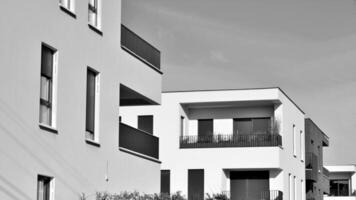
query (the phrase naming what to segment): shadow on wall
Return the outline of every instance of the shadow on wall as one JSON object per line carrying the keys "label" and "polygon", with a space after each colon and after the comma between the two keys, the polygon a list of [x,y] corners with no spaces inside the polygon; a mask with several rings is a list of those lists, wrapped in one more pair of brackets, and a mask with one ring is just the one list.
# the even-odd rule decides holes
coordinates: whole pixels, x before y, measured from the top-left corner
{"label": "shadow on wall", "polygon": [[[76,191],[75,188],[81,185],[92,185],[88,179],[82,174],[80,170],[71,165],[60,153],[51,148],[47,148],[52,146],[42,139],[41,136],[35,137],[34,136],[38,135],[38,130],[33,130],[15,109],[12,109],[10,105],[0,99],[0,134],[3,142],[4,141],[12,140],[16,146],[11,148],[15,148],[25,153],[27,157],[34,161],[34,162],[52,173],[51,175],[55,176],[56,180],[65,185],[67,189],[80,196],[80,192]],[[0,191],[12,199],[32,199],[22,191],[24,190],[15,185],[18,180],[9,180],[5,177],[0,175]],[[19,168],[32,177],[37,177],[37,174],[32,174],[33,172],[26,164],[18,161],[18,156],[16,152],[12,152],[8,149],[6,149],[6,145],[0,145],[0,155],[5,156],[12,161],[13,168]],[[55,169],[51,168],[44,160],[44,158],[48,157],[55,161],[56,166],[61,166]],[[65,177],[75,177],[70,180],[74,181],[71,183],[60,174],[70,174]],[[41,152],[42,156],[38,156],[33,152]]]}

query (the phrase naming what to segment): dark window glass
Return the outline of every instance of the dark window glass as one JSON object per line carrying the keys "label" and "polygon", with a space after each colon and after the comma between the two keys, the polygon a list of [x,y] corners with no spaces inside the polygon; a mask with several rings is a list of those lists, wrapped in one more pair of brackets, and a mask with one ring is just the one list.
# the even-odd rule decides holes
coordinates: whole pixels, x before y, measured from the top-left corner
{"label": "dark window glass", "polygon": [[265,134],[270,133],[271,127],[271,122],[270,118],[238,118],[233,120],[233,130],[234,134]]}
{"label": "dark window glass", "polygon": [[235,134],[252,134],[252,119],[234,119],[233,125],[234,133]]}
{"label": "dark window glass", "polygon": [[86,101],[86,123],[87,139],[89,139],[94,140],[95,120],[95,101],[96,81],[96,72],[93,71],[89,69],[87,71],[87,82]]}
{"label": "dark window glass", "polygon": [[50,186],[51,178],[39,175],[38,177],[37,184],[37,200],[50,200]]}
{"label": "dark window glass", "polygon": [[153,134],[153,117],[152,115],[149,115],[145,116],[138,116],[138,129],[142,130],[148,133]]}
{"label": "dark window glass", "polygon": [[198,136],[208,136],[213,135],[213,119],[199,119],[198,122]]}
{"label": "dark window glass", "polygon": [[340,179],[342,180],[330,180],[330,195],[333,196],[349,196],[349,180],[345,179]]}
{"label": "dark window glass", "polygon": [[253,130],[254,134],[267,134],[269,132],[270,128],[270,118],[261,118],[257,119],[253,119]]}
{"label": "dark window glass", "polygon": [[52,101],[53,79],[53,73],[54,51],[48,47],[44,45],[42,45],[41,54],[41,70],[40,91],[40,123],[45,124],[51,126],[52,124]]}
{"label": "dark window glass", "polygon": [[186,119],[182,116],[181,115],[180,122],[180,135],[183,136],[184,134],[184,119]]}
{"label": "dark window glass", "polygon": [[170,194],[170,170],[161,170],[161,193],[164,194]]}

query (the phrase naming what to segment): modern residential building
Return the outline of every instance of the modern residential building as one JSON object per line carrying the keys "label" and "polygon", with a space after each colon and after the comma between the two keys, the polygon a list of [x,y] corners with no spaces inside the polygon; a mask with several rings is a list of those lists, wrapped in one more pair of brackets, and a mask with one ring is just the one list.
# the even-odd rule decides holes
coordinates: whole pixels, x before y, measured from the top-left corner
{"label": "modern residential building", "polygon": [[279,88],[263,88],[259,89],[188,91],[175,91],[162,93],[162,106],[145,106],[125,108],[120,111],[124,114],[122,121],[136,128],[139,123],[140,116],[154,116],[153,132],[160,137],[160,157],[162,161],[161,182],[161,192],[166,193],[180,191],[187,196],[189,200],[203,200],[205,193],[219,193],[223,192],[230,196],[232,200],[246,199],[251,200],[271,199],[276,200],[305,200],[305,129],[305,117],[303,111]]}
{"label": "modern residential building", "polygon": [[121,24],[121,0],[42,0],[34,1],[4,0],[1,19],[0,50],[1,81],[0,88],[0,199],[43,200],[61,200],[78,199],[82,192],[92,198],[97,191],[117,192],[134,190],[149,193],[160,192],[160,165],[158,147],[158,137],[149,133],[119,122],[121,107],[136,105],[156,105],[161,103],[161,85],[162,73],[160,69],[160,52],[136,34]]}
{"label": "modern residential building", "polygon": [[325,166],[325,167],[328,171],[329,169],[330,191],[329,195],[325,196],[324,197],[325,200],[356,200],[356,165],[341,165],[337,166]]}
{"label": "modern residential building", "polygon": [[306,160],[305,164],[306,170],[306,198],[309,200],[322,200],[324,195],[325,194],[329,194],[329,183],[328,176],[329,178],[329,173],[327,169],[323,167],[323,147],[329,146],[329,138],[312,120],[308,118],[309,119],[305,119],[305,138]]}

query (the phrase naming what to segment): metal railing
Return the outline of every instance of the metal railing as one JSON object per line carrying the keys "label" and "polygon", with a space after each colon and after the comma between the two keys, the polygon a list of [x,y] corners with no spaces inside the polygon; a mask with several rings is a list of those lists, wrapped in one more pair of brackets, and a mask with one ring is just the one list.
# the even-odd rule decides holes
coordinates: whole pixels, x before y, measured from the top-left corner
{"label": "metal railing", "polygon": [[277,134],[260,134],[232,135],[234,134],[224,135],[219,134],[217,135],[212,135],[200,136],[196,135],[192,136],[180,136],[180,148],[201,148],[224,147],[257,147],[278,146],[282,146],[282,139],[281,135]]}
{"label": "metal railing", "polygon": [[120,122],[119,139],[119,146],[132,151],[157,159],[159,159],[159,138],[153,135],[132,127],[128,125],[121,123]]}
{"label": "metal railing", "polygon": [[144,62],[158,69],[160,69],[160,51],[150,44],[143,39],[125,26],[121,24],[121,47],[128,52]]}
{"label": "metal railing", "polygon": [[271,190],[269,191],[265,191],[261,192],[261,196],[260,200],[283,200],[283,192],[278,190]]}

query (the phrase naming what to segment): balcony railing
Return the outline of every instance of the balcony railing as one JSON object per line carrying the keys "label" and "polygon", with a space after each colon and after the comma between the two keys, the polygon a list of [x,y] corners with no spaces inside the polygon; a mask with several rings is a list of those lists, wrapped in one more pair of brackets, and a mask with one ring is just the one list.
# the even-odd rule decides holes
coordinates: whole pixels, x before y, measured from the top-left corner
{"label": "balcony railing", "polygon": [[306,179],[308,180],[317,181],[318,179],[318,159],[316,155],[312,152],[306,152],[306,159],[305,157],[306,165]]}
{"label": "balcony railing", "polygon": [[119,138],[119,147],[120,147],[151,157],[157,159],[159,159],[159,138],[153,135],[132,127],[122,123],[120,123]]}
{"label": "balcony railing", "polygon": [[269,191],[265,191],[261,192],[261,200],[283,200],[283,192],[281,191],[275,190],[271,190]]}
{"label": "balcony railing", "polygon": [[230,134],[228,135],[224,135],[218,134],[218,135],[196,136],[198,135],[190,136],[180,136],[180,148],[202,148],[225,147],[259,147],[278,146],[282,146],[282,137],[278,134],[261,134],[239,135],[234,135]]}
{"label": "balcony railing", "polygon": [[158,69],[160,69],[160,51],[129,29],[123,25],[121,25],[121,47],[128,52],[144,62],[149,65],[154,67]]}

